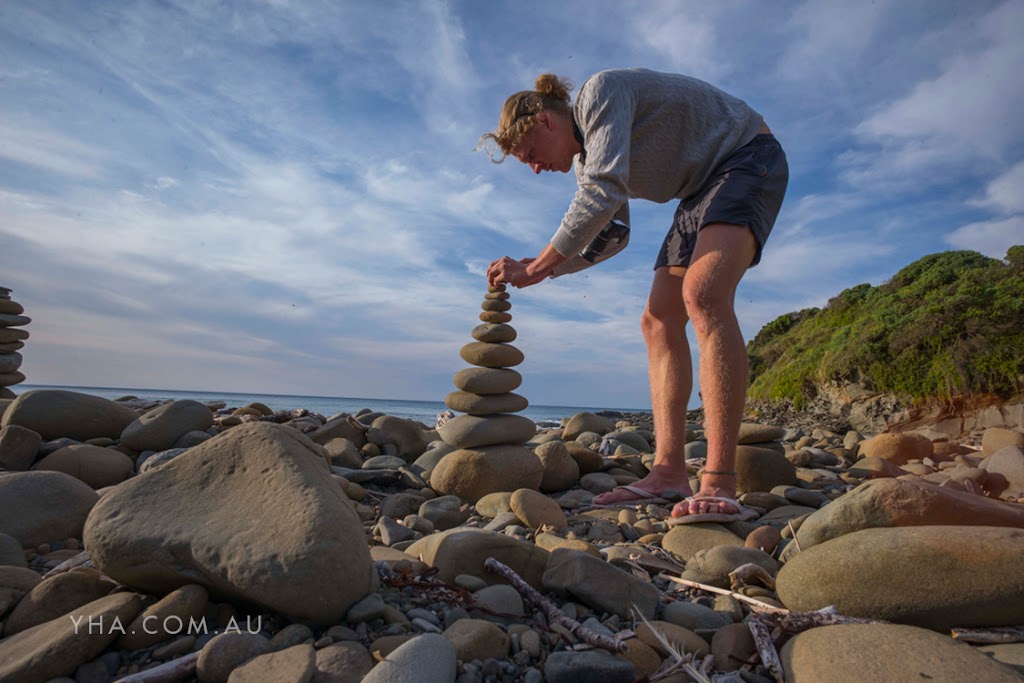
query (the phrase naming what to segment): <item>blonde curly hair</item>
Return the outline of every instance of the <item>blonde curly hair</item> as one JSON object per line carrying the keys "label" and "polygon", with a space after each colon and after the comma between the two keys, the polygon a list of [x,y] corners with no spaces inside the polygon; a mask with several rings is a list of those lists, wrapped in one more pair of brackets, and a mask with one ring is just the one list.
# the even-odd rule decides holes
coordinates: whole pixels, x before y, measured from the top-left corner
{"label": "blonde curly hair", "polygon": [[508,97],[503,106],[497,130],[482,135],[477,150],[486,147],[493,143],[501,150],[501,156],[497,157],[493,150],[489,153],[496,164],[502,162],[522,140],[537,124],[536,115],[542,111],[554,112],[571,115],[570,95],[573,85],[569,80],[561,78],[553,74],[542,74],[535,80],[535,90],[520,91]]}

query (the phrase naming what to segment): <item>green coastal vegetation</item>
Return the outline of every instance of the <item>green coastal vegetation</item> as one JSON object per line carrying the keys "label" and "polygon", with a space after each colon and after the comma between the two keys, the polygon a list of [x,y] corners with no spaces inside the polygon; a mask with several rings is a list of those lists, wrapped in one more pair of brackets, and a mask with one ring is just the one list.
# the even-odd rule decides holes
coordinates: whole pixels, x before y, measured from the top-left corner
{"label": "green coastal vegetation", "polygon": [[987,393],[1007,397],[1024,391],[1024,244],[1011,247],[1002,261],[971,251],[952,251],[924,256],[877,287],[864,283],[845,290],[822,307],[784,314],[766,325],[748,344],[751,368],[749,399],[791,403],[798,410],[827,382],[858,382],[871,390],[914,402]]}

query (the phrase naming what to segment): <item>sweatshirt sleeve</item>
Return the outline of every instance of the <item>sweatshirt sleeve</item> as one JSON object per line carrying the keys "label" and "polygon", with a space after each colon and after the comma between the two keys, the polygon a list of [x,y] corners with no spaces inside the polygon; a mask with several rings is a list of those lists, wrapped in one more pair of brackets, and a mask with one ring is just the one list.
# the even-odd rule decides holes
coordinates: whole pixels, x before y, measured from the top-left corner
{"label": "sweatshirt sleeve", "polygon": [[584,136],[585,154],[582,170],[578,175],[578,189],[551,243],[561,255],[570,256],[577,254],[617,215],[625,214],[628,197],[629,156],[633,114],[636,104],[633,92],[629,88],[616,87],[615,80],[600,74],[587,81],[581,89],[575,107],[576,122]]}

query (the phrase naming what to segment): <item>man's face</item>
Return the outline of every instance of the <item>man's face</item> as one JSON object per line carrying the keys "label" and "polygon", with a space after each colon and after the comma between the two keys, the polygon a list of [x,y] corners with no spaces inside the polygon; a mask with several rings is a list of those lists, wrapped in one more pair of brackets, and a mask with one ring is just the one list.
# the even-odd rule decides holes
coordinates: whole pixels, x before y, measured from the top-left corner
{"label": "man's face", "polygon": [[575,150],[573,149],[575,140],[570,126],[559,116],[553,116],[546,112],[541,112],[537,117],[537,124],[512,151],[512,155],[527,165],[537,174],[543,171],[553,171],[567,172],[571,170]]}

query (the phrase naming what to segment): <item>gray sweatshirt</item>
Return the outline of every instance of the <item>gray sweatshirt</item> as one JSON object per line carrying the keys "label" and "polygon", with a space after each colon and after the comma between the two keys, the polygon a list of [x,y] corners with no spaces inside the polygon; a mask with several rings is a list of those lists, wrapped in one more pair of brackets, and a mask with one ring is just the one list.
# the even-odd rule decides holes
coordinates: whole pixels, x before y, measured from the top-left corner
{"label": "gray sweatshirt", "polygon": [[614,216],[628,217],[628,198],[639,198],[661,203],[694,195],[727,156],[753,139],[763,124],[763,117],[742,101],[696,78],[641,69],[618,69],[596,73],[581,86],[574,107],[575,122],[583,136],[584,151],[574,159],[579,187],[551,243],[563,256],[576,256]]}

